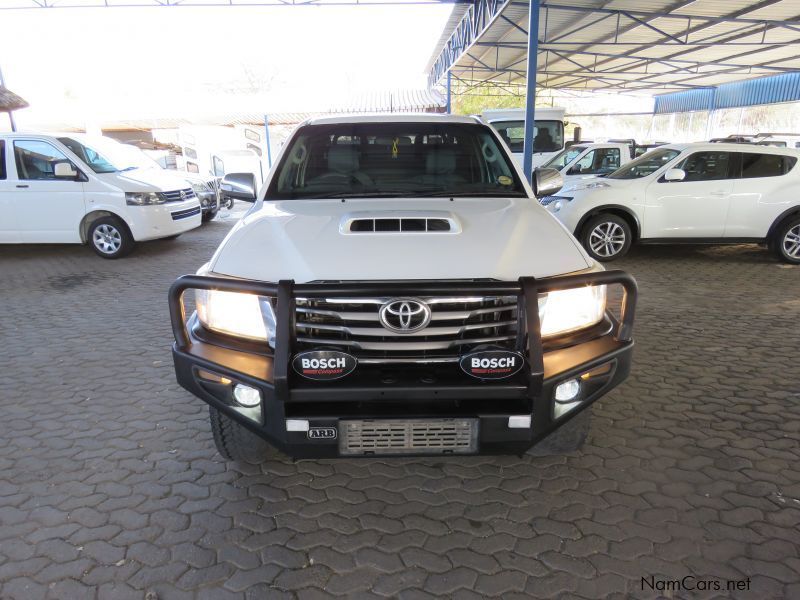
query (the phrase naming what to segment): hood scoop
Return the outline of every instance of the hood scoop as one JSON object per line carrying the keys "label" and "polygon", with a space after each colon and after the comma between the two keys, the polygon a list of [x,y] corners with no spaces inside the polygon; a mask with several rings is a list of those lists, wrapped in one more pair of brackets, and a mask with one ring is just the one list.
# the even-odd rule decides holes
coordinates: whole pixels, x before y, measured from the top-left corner
{"label": "hood scoop", "polygon": [[340,224],[340,234],[396,234],[413,233],[452,234],[461,232],[461,225],[452,213],[430,211],[422,213],[412,213],[384,212],[373,214],[356,213],[345,215]]}

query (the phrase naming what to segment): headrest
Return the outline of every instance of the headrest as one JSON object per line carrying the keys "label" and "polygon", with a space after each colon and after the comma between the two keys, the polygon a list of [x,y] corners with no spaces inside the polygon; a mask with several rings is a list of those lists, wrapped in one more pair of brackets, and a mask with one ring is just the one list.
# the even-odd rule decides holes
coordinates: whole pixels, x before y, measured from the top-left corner
{"label": "headrest", "polygon": [[454,172],[456,167],[456,158],[455,151],[449,148],[440,148],[436,149],[431,149],[427,152],[426,161],[426,172],[429,174],[450,174]]}
{"label": "headrest", "polygon": [[328,169],[334,172],[348,174],[355,172],[359,169],[359,155],[356,147],[345,145],[338,146],[334,145],[329,148],[328,153]]}

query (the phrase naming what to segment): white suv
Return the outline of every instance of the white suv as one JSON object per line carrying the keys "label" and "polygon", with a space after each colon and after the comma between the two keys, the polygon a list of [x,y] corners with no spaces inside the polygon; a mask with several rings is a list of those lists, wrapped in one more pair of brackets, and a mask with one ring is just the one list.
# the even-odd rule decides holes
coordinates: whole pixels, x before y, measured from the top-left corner
{"label": "white suv", "polygon": [[784,261],[800,265],[800,151],[753,145],[708,143],[659,146],[605,177],[567,185],[558,194],[545,197],[540,201],[571,230],[594,259],[609,261],[625,256],[632,243],[765,243]]}
{"label": "white suv", "polygon": [[128,253],[136,241],[175,237],[201,224],[201,207],[191,186],[180,176],[155,169],[144,169],[130,161],[130,154],[119,151],[125,147],[106,138],[72,134],[55,136],[23,133],[0,134],[0,210],[3,216],[0,220],[0,243],[88,243],[97,254],[104,258],[118,258]]}
{"label": "white suv", "polygon": [[[538,202],[496,131],[476,118],[425,115],[324,118],[302,124],[285,144],[257,200],[253,174],[228,174],[221,183],[222,194],[255,203],[197,275],[181,277],[168,295],[175,341],[173,353],[178,383],[210,405],[210,422],[217,448],[224,457],[251,462],[263,460],[267,442],[295,457],[431,454],[523,453],[534,444],[539,451],[572,451],[587,437],[589,405],[624,380],[630,370],[635,282],[626,273],[603,270]],[[561,181],[557,171],[537,170],[534,188],[541,195],[558,191]],[[621,285],[627,298],[619,316],[606,307],[606,287]],[[183,293],[195,289],[195,313],[184,310]]]}

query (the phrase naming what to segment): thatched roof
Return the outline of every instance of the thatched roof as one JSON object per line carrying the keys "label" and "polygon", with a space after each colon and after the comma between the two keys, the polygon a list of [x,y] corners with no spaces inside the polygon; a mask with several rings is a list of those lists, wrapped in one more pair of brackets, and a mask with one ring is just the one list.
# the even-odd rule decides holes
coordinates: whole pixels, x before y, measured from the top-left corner
{"label": "thatched roof", "polygon": [[0,86],[0,112],[8,112],[19,109],[28,107],[30,105],[24,99],[2,86]]}

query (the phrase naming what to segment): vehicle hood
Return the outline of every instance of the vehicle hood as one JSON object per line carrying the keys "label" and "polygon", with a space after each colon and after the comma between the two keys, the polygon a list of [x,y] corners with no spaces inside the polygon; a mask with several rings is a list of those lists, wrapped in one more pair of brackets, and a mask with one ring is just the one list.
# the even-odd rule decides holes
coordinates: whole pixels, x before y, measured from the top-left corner
{"label": "vehicle hood", "polygon": [[173,191],[191,187],[185,176],[158,168],[142,168],[113,173],[97,174],[98,179],[116,186],[127,192]]}
{"label": "vehicle hood", "polygon": [[[411,199],[296,200],[258,203],[230,232],[211,261],[210,271],[216,274],[263,281],[293,280],[297,283],[326,280],[418,280],[475,279],[515,280],[522,276],[547,277],[586,269],[594,264],[563,226],[532,198]],[[451,220],[455,232],[396,232],[354,233],[349,231],[348,220],[356,218],[442,218]]]}

